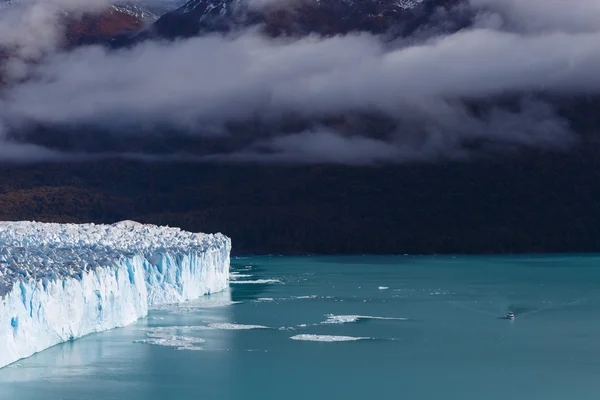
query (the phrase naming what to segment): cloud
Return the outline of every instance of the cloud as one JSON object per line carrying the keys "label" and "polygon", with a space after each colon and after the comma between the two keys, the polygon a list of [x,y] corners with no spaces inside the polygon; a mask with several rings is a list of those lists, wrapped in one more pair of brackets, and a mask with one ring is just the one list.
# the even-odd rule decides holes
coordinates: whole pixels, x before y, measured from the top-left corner
{"label": "cloud", "polygon": [[16,52],[20,57],[30,59],[37,59],[43,55],[55,50],[61,45],[64,33],[62,20],[67,13],[75,14],[86,12],[97,12],[102,10],[112,3],[112,0],[22,0],[11,2],[11,5],[0,10],[0,48],[5,48],[12,52]]}
{"label": "cloud", "polygon": [[321,163],[325,162],[355,165],[366,165],[378,162],[393,162],[403,156],[409,156],[409,154],[403,153],[402,149],[389,142],[361,136],[346,137],[324,129],[279,136],[263,142],[256,143],[250,148],[231,154],[208,157],[208,159],[236,161],[244,161],[300,163]]}
{"label": "cloud", "polygon": [[45,52],[53,50],[59,45],[62,32],[58,23],[59,16],[56,9],[50,4],[36,3],[25,6],[16,6],[5,9],[0,15],[0,47],[6,48],[9,52],[16,52],[20,57],[27,58],[38,58]]}
{"label": "cloud", "polygon": [[[470,4],[479,14],[475,27],[415,42],[386,43],[371,34],[355,34],[326,38],[317,37],[270,39],[251,29],[228,36],[212,35],[173,42],[145,42],[129,50],[109,51],[100,47],[86,47],[52,55],[41,64],[28,67],[29,80],[12,86],[0,98],[0,118],[10,127],[38,124],[73,130],[75,136],[79,126],[96,126],[113,135],[137,134],[143,142],[144,132],[154,135],[157,131],[196,136],[222,137],[224,142],[249,133],[228,128],[229,124],[260,123],[257,135],[224,154],[220,151],[208,156],[227,159],[349,163],[400,162],[422,159],[463,158],[478,150],[521,147],[564,148],[577,140],[568,123],[542,96],[573,96],[600,93],[600,79],[596,72],[600,67],[600,11],[593,1],[572,2],[553,0],[521,2],[509,0],[470,0]],[[375,136],[373,127],[349,122],[353,115],[380,114],[391,126]],[[311,122],[292,131],[279,128],[287,118]],[[341,129],[322,122],[327,119],[344,116],[346,122]],[[556,18],[557,11],[572,18]],[[510,98],[508,105],[497,99]]]}
{"label": "cloud", "polygon": [[45,147],[24,143],[17,143],[6,138],[5,128],[0,124],[0,160],[6,162],[21,162],[44,161],[50,161],[63,160],[69,157],[68,155],[62,155]]}
{"label": "cloud", "polygon": [[398,129],[385,139],[359,135],[346,135],[321,127],[299,133],[283,134],[264,140],[259,141],[244,149],[230,154],[218,154],[204,158],[210,160],[313,163],[330,163],[356,165],[364,165],[378,163],[421,161],[454,160],[465,159],[471,156],[471,150],[508,151],[525,147],[556,149],[573,144],[574,139],[570,132],[567,122],[555,115],[552,109],[543,103],[529,99],[523,99],[517,110],[512,112],[494,107],[486,115],[475,117],[464,109],[457,106],[446,105],[446,118],[431,118],[414,125],[406,124]]}
{"label": "cloud", "polygon": [[597,32],[600,28],[600,3],[595,0],[529,0],[525,1],[515,0],[470,0],[470,4],[477,9],[495,13],[500,16],[508,29],[531,33],[556,32],[572,33]]}

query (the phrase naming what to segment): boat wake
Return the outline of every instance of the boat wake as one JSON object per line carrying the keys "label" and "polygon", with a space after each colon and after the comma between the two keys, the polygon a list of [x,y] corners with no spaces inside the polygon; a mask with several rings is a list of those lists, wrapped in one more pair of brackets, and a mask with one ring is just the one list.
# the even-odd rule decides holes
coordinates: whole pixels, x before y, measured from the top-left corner
{"label": "boat wake", "polygon": [[502,316],[502,313],[497,313],[487,310],[480,309],[461,302],[450,301],[449,304],[471,311],[480,313],[502,319],[507,319],[512,320],[518,317],[520,320],[524,317],[529,317],[545,311],[563,309],[568,307],[579,306],[589,302],[600,290],[600,289],[595,289],[585,295],[568,302],[564,302],[558,303],[548,302],[547,305],[540,307],[533,307],[510,304],[505,308],[508,309],[508,313]]}

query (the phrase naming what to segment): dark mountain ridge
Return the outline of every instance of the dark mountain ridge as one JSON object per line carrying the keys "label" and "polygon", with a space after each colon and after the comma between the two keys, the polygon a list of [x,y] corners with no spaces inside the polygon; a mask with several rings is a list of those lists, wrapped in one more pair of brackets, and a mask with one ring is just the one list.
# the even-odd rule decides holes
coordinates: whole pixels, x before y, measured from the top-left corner
{"label": "dark mountain ridge", "polygon": [[169,38],[188,37],[211,32],[226,32],[255,25],[261,25],[265,33],[274,36],[286,35],[303,36],[312,33],[323,35],[334,35],[363,31],[378,34],[389,33],[396,37],[411,34],[433,22],[443,14],[446,21],[446,29],[457,30],[470,24],[471,16],[467,8],[461,6],[462,2],[458,0],[318,0],[274,1],[260,7],[253,6],[251,2],[240,0],[192,0],[183,6],[162,16],[158,20],[144,36]]}

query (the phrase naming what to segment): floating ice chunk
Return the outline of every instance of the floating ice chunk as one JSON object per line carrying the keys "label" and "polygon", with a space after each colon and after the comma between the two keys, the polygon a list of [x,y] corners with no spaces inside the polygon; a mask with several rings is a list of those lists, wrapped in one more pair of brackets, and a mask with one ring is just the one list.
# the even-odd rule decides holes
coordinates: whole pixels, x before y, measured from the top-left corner
{"label": "floating ice chunk", "polygon": [[243,274],[235,272],[231,272],[230,275],[230,280],[236,280],[240,278],[249,278],[253,276],[254,275],[248,274]]}
{"label": "floating ice chunk", "polygon": [[[225,307],[243,303],[240,301],[224,301],[218,302],[202,303],[196,304],[184,303],[179,305],[177,304],[171,304],[158,307],[159,310],[168,312],[169,314],[178,315],[193,313],[203,309]],[[154,306],[153,309],[157,309]]]}
{"label": "floating ice chunk", "polygon": [[240,281],[237,280],[231,281],[230,284],[264,284],[277,283],[281,283],[279,280],[275,279],[260,279],[256,280]]}
{"label": "floating ice chunk", "polygon": [[230,290],[226,289],[218,293],[212,294],[209,296],[204,296],[188,301],[181,303],[158,305],[153,305],[152,309],[164,311],[174,314],[183,314],[209,308],[226,307],[242,303],[241,301],[232,301]]}
{"label": "floating ice chunk", "polygon": [[357,320],[361,317],[360,316],[354,315],[328,315],[326,321],[322,322],[324,324],[334,324],[349,323],[359,321]]}
{"label": "floating ice chunk", "polygon": [[149,332],[148,335],[162,334],[166,334],[175,335],[180,332],[190,332],[202,330],[209,330],[212,329],[204,325],[197,325],[193,326],[170,326],[148,327],[138,329],[141,331]]}
{"label": "floating ice chunk", "polygon": [[378,290],[386,290],[390,288],[385,286],[384,286],[380,286],[379,285]]}
{"label": "floating ice chunk", "polygon": [[281,331],[291,330],[295,330],[297,329],[293,327],[289,327],[281,326],[283,327],[279,327],[278,330]]}
{"label": "floating ice chunk", "polygon": [[197,351],[203,351],[204,349],[203,347],[199,346],[184,346],[180,347],[177,347],[176,350]]}
{"label": "floating ice chunk", "polygon": [[366,319],[379,320],[392,320],[405,321],[409,318],[391,317],[364,316],[360,315],[334,315],[330,314],[326,316],[327,320],[321,323],[326,324],[334,324],[351,323]]}
{"label": "floating ice chunk", "polygon": [[229,323],[212,323],[208,324],[209,329],[210,328],[224,330],[242,330],[263,329],[269,329],[268,327],[260,325],[249,325]]}
{"label": "floating ice chunk", "polygon": [[368,340],[373,338],[367,337],[359,337],[345,336],[323,335],[305,334],[296,335],[289,338],[293,340],[305,341],[328,342],[342,342],[349,341]]}
{"label": "floating ice chunk", "polygon": [[177,335],[171,334],[171,329],[163,330],[158,329],[147,334],[147,339],[137,340],[133,343],[141,343],[169,347],[173,347],[179,350],[203,350],[203,348],[198,345],[205,343],[205,340],[201,338]]}

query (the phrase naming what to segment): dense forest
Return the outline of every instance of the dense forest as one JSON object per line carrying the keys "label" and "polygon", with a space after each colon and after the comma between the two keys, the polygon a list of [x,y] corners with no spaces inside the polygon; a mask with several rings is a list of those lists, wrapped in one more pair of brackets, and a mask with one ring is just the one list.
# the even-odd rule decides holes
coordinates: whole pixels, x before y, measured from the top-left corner
{"label": "dense forest", "polygon": [[600,250],[600,159],[595,154],[561,155],[532,155],[511,160],[366,167],[331,166],[299,166],[231,165],[175,163],[148,163],[118,160],[98,162],[5,165],[0,168],[0,219],[69,222],[98,222],[109,223],[125,219],[180,227],[186,230],[223,233],[232,237],[235,253],[329,254],[334,253],[485,253],[580,252]]}

